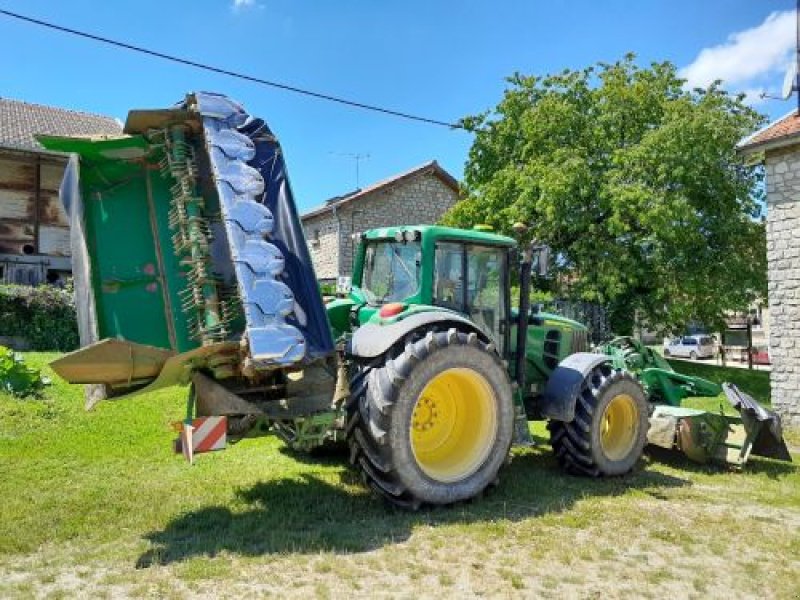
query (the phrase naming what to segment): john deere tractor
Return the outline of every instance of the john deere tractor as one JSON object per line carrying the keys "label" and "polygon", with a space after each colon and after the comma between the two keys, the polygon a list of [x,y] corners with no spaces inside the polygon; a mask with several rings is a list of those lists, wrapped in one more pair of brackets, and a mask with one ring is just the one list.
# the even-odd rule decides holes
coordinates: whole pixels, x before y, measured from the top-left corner
{"label": "john deere tractor", "polygon": [[[91,408],[99,399],[136,395],[174,384],[189,385],[187,407],[178,446],[187,456],[220,446],[214,432],[229,442],[264,433],[278,433],[293,449],[307,451],[329,443],[348,443],[352,461],[372,489],[395,505],[414,508],[424,504],[446,504],[474,497],[495,481],[512,444],[530,444],[529,419],[549,419],[552,445],[560,464],[571,473],[593,476],[625,474],[637,463],[646,442],[652,399],[664,386],[645,382],[646,365],[634,362],[634,352],[618,345],[590,354],[585,326],[529,307],[531,269],[545,269],[546,249],[518,248],[514,239],[489,232],[430,226],[407,226],[373,230],[362,234],[348,296],[322,304],[279,145],[267,125],[224,96],[196,92],[172,109],[131,111],[122,137],[110,139],[40,138],[46,148],[74,153],[61,190],[71,223],[75,283],[82,348],[53,362],[54,370],[70,382],[88,384],[87,403]],[[699,387],[695,380],[665,377],[686,393]],[[511,298],[511,277],[519,269],[520,297]]]}

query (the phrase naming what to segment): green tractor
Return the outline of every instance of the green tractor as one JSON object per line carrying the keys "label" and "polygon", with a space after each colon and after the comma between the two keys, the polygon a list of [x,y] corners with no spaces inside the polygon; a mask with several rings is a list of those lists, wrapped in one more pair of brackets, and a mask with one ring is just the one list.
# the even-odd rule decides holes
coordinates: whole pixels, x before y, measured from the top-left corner
{"label": "green tractor", "polygon": [[512,443],[530,444],[529,419],[551,419],[552,443],[561,464],[571,472],[592,475],[620,475],[632,469],[646,443],[649,409],[644,390],[628,373],[612,369],[608,355],[588,354],[588,330],[581,324],[553,314],[532,312],[527,304],[532,263],[545,270],[545,249],[523,255],[519,304],[511,295],[511,274],[518,266],[520,256],[514,239],[487,232],[429,226],[383,228],[364,233],[357,252],[352,287],[348,297],[327,304],[328,316],[336,338],[348,340],[346,359],[352,363],[353,376],[347,410],[348,436],[352,455],[369,483],[392,501],[446,503],[472,497],[494,481]]}
{"label": "green tractor", "polygon": [[[71,220],[74,269],[82,349],[54,361],[53,368],[67,381],[87,384],[87,407],[104,398],[126,397],[177,384],[189,386],[186,414],[177,446],[191,460],[194,454],[251,436],[276,432],[294,449],[306,451],[343,441],[368,485],[394,505],[412,508],[453,503],[475,497],[496,480],[513,444],[530,444],[529,420],[548,419],[552,445],[560,464],[570,473],[592,476],[621,475],[635,467],[646,443],[653,400],[677,385],[677,396],[704,388],[700,380],[661,373],[663,366],[645,364],[646,349],[616,345],[589,353],[587,328],[574,321],[529,307],[531,270],[545,271],[545,248],[518,249],[514,239],[485,231],[428,226],[409,226],[372,230],[361,235],[349,294],[324,305],[320,296],[278,142],[266,124],[223,95],[195,93],[173,109],[131,111],[123,137],[111,139],[40,138],[49,149],[74,153],[61,192]],[[520,298],[511,298],[512,271],[519,268]],[[674,421],[672,444],[678,441],[678,420]]]}

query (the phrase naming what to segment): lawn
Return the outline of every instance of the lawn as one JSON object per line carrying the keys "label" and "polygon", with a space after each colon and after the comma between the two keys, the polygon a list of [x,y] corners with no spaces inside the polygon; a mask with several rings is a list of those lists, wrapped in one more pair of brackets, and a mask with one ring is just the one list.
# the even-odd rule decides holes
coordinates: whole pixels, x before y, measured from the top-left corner
{"label": "lawn", "polygon": [[[364,489],[341,455],[311,458],[290,453],[274,438],[247,440],[223,452],[201,455],[192,467],[170,452],[170,421],[182,418],[184,391],[174,389],[131,400],[105,402],[92,413],[84,413],[81,388],[56,381],[42,399],[20,401],[0,394],[0,597],[195,597],[309,596],[432,597],[746,597],[797,598],[800,591],[800,474],[796,466],[755,458],[743,472],[694,465],[666,454],[646,458],[636,472],[626,477],[593,481],[560,474],[539,423],[534,428],[538,446],[514,451],[513,462],[502,470],[500,484],[483,498],[467,504],[409,514],[387,508]],[[721,374],[708,365],[696,365],[707,376],[743,377],[736,383],[762,400],[768,396],[768,381],[748,372]],[[41,366],[55,355],[28,354],[29,363]]]}

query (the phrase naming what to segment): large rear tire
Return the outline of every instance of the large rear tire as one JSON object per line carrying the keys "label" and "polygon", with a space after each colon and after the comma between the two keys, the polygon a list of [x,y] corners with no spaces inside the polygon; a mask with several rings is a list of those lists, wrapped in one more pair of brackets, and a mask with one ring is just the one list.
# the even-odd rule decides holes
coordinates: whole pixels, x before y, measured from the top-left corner
{"label": "large rear tire", "polygon": [[361,471],[367,485],[391,503],[404,508],[417,509],[423,504],[442,505],[472,498],[496,481],[498,472],[508,454],[512,439],[514,412],[509,378],[498,356],[473,333],[467,334],[451,328],[448,332],[429,332],[422,338],[409,343],[395,356],[385,355],[378,364],[360,371],[354,379],[348,410],[347,434],[351,452],[351,462]]}
{"label": "large rear tire", "polygon": [[649,407],[645,393],[640,384],[629,373],[613,370],[608,364],[597,366],[586,378],[577,399],[574,420],[568,423],[552,421],[548,424],[553,449],[560,465],[571,474],[597,477],[621,475],[631,471],[642,455],[646,442],[649,423]]}

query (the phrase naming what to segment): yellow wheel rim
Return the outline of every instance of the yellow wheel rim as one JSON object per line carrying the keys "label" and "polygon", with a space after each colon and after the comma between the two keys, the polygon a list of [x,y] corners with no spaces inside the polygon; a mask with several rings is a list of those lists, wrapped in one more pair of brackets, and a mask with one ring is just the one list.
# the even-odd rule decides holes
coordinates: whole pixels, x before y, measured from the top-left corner
{"label": "yellow wheel rim", "polygon": [[472,370],[464,368],[452,368],[444,371],[432,379],[425,387],[416,402],[411,421],[411,447],[418,465],[427,476],[440,482],[451,483],[464,479],[476,472],[489,455],[496,439],[497,404],[493,390],[487,380],[481,375]]}
{"label": "yellow wheel rim", "polygon": [[639,419],[638,410],[635,402],[629,394],[617,394],[607,405],[601,419],[601,435],[600,442],[605,455],[611,460],[620,460],[626,457],[633,448],[638,437]]}

